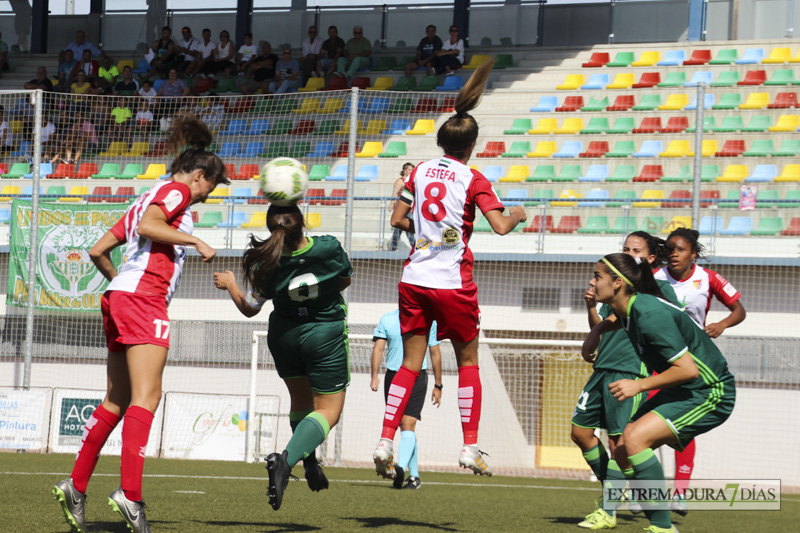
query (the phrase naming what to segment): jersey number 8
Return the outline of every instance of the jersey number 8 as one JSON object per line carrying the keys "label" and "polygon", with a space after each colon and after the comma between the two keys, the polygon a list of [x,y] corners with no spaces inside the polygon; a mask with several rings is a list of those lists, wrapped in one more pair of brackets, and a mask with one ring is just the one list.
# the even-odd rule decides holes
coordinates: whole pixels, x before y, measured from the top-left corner
{"label": "jersey number 8", "polygon": [[[422,205],[422,214],[425,219],[435,222],[439,222],[445,218],[446,214],[445,206],[442,202],[446,194],[447,190],[446,186],[442,183],[438,182],[432,182],[425,188],[424,192],[425,200]],[[436,212],[431,211],[432,206],[436,206]]]}

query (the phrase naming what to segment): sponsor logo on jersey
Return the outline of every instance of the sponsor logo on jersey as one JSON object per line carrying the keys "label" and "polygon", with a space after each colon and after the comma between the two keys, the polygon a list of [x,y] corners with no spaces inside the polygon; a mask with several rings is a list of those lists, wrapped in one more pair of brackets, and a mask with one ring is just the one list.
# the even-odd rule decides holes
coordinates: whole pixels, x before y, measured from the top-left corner
{"label": "sponsor logo on jersey", "polygon": [[443,232],[442,237],[443,242],[450,245],[458,243],[460,238],[460,234],[458,230],[454,228],[450,227]]}
{"label": "sponsor logo on jersey", "polygon": [[700,288],[702,284],[702,279],[696,279],[692,282],[695,289],[700,289]]}
{"label": "sponsor logo on jersey", "polygon": [[172,190],[167,195],[164,200],[164,204],[168,211],[172,212],[176,208],[183,202],[183,194],[178,190]]}
{"label": "sponsor logo on jersey", "polygon": [[416,244],[416,248],[420,250],[424,250],[428,248],[430,244],[430,242],[425,239],[419,239]]}

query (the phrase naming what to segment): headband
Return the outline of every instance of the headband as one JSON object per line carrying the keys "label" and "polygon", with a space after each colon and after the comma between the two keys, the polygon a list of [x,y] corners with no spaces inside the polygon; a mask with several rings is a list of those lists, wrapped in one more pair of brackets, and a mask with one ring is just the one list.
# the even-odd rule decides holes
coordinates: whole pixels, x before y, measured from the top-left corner
{"label": "headband", "polygon": [[601,260],[621,279],[628,285],[633,288],[633,285],[630,280],[626,277],[616,268],[604,257]]}

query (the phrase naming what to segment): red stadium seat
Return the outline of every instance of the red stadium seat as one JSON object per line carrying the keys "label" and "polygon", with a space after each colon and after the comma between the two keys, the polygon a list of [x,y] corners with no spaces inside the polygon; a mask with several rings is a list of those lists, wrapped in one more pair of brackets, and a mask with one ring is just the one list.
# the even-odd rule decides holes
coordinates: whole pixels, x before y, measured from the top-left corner
{"label": "red stadium seat", "polygon": [[321,91],[345,90],[349,89],[348,85],[347,78],[334,76],[334,77],[330,79],[327,86],[318,90]]}
{"label": "red stadium seat", "polygon": [[716,152],[715,157],[737,157],[741,155],[746,149],[744,140],[727,140],[720,151]]}
{"label": "red stadium seat", "polygon": [[190,92],[194,94],[198,94],[206,92],[213,88],[215,83],[213,79],[198,78],[195,83]]}
{"label": "red stadium seat", "polygon": [[455,105],[456,97],[452,96],[448,96],[443,99],[438,110],[440,112],[444,113],[455,112]]}
{"label": "red stadium seat", "polygon": [[289,135],[306,135],[312,132],[316,129],[316,124],[315,120],[299,120],[297,124],[293,130],[288,132]]}
{"label": "red stadium seat", "polygon": [[[533,220],[530,226],[523,228],[523,232],[528,233],[538,233],[541,229],[542,218],[541,215],[536,215]],[[554,223],[552,215],[546,215],[545,220],[545,225],[544,230],[551,233],[554,229]]]}
{"label": "red stadium seat", "polygon": [[569,112],[578,111],[582,107],[584,107],[584,100],[582,96],[567,96],[563,102],[562,106],[554,108],[556,112]]}
{"label": "red stadium seat", "polygon": [[604,157],[610,150],[609,143],[606,141],[591,141],[588,146],[586,151],[579,154],[579,157],[584,158],[595,158]]}
{"label": "red stadium seat", "polygon": [[253,179],[253,177],[259,174],[258,165],[254,164],[242,164],[238,171],[235,175],[231,175],[231,179],[242,180],[248,180]]}
{"label": "red stadium seat", "polygon": [[786,236],[800,236],[800,218],[796,217],[792,218],[788,227],[782,231],[781,230],[781,235]]}
{"label": "red stadium seat", "polygon": [[661,82],[661,77],[659,72],[651,72],[647,73],[643,73],[638,83],[636,83],[631,87],[636,88],[649,88],[653,87],[657,85]]}
{"label": "red stadium seat", "polygon": [[488,158],[499,157],[506,151],[504,142],[491,141],[487,143],[486,147],[483,152],[476,154],[476,157],[481,158]]}
{"label": "red stadium seat", "polygon": [[131,198],[136,196],[135,192],[134,187],[130,186],[120,186],[114,194],[121,198],[116,198],[108,201],[118,203],[127,202]]}
{"label": "red stadium seat", "polygon": [[430,113],[438,111],[438,101],[434,98],[423,97],[418,100],[416,105],[413,109],[408,112],[412,113]]}
{"label": "red stadium seat", "polygon": [[151,150],[145,154],[144,153],[145,157],[165,157],[167,150],[166,141],[159,141],[155,142]]}
{"label": "red stadium seat", "polygon": [[737,85],[742,86],[755,86],[764,84],[767,80],[767,75],[765,70],[756,70],[752,71],[747,72],[744,80],[738,82]]}
{"label": "red stadium seat", "polygon": [[[692,192],[689,190],[682,190],[673,190],[670,195],[668,199],[692,199]],[[691,204],[687,202],[670,202],[666,201],[662,203],[662,208],[686,208],[691,206]]]}
{"label": "red stadium seat", "polygon": [[798,105],[797,93],[782,92],[777,94],[774,102],[773,102],[766,107],[769,109],[787,109],[793,107],[800,107],[799,103]]}
{"label": "red stadium seat", "polygon": [[613,105],[607,107],[607,111],[627,111],[631,109],[635,104],[635,100],[633,95],[620,95],[616,97]]}
{"label": "red stadium seat", "polygon": [[325,194],[325,190],[321,188],[313,188],[307,190],[305,197],[309,202],[309,205],[324,205]]}
{"label": "red stadium seat", "polygon": [[661,117],[644,117],[638,128],[634,128],[631,132],[635,134],[650,133],[657,133],[662,130]]}
{"label": "red stadium seat", "polygon": [[715,189],[716,190],[701,190],[701,200],[700,204],[702,208],[709,207],[713,202],[711,200],[719,201],[721,197],[720,191]]}
{"label": "red stadium seat", "polygon": [[192,220],[195,224],[199,222],[200,221],[199,217],[199,213],[196,211],[191,211]]}
{"label": "red stadium seat", "polygon": [[370,78],[364,77],[354,77],[352,83],[352,87],[357,87],[360,89],[365,89],[370,87]]}
{"label": "red stadium seat", "polygon": [[330,194],[327,200],[326,200],[320,205],[336,206],[344,204],[346,200],[347,193],[347,189],[333,189]]}
{"label": "red stadium seat", "polygon": [[706,49],[704,50],[694,50],[690,58],[682,63],[685,65],[703,65],[708,63],[712,59],[711,50]]}
{"label": "red stadium seat", "polygon": [[[338,158],[344,158],[348,157],[349,153],[349,142],[344,140],[340,145],[337,151],[331,153],[331,157]],[[358,143],[356,145],[356,153],[360,151],[360,147]]]}
{"label": "red stadium seat", "polygon": [[594,52],[589,61],[582,64],[582,67],[587,68],[604,67],[610,60],[610,54],[606,53]]}
{"label": "red stadium seat", "polygon": [[110,199],[102,198],[98,196],[105,195],[111,196],[111,186],[96,186],[91,195],[87,197],[87,202],[92,203],[98,203],[108,201],[113,201]]}
{"label": "red stadium seat", "polygon": [[551,230],[553,234],[554,233],[574,233],[581,228],[580,216],[576,216],[566,215],[567,216],[562,216],[557,227]]}
{"label": "red stadium seat", "polygon": [[81,163],[79,168],[76,170],[72,176],[72,178],[77,179],[89,179],[93,175],[98,174],[98,168],[96,163]]}
{"label": "red stadium seat", "polygon": [[62,179],[71,177],[75,172],[75,165],[70,163],[59,163],[54,172],[47,177],[57,179]]}
{"label": "red stadium seat", "polygon": [[633,182],[655,182],[660,180],[664,175],[664,173],[662,165],[644,165],[640,174],[632,179]]}
{"label": "red stadium seat", "polygon": [[661,130],[662,133],[683,133],[689,126],[688,117],[670,117],[667,124]]}
{"label": "red stadium seat", "polygon": [[250,205],[264,205],[270,202],[264,197],[262,192],[260,188],[259,188],[255,197],[248,198],[247,203]]}

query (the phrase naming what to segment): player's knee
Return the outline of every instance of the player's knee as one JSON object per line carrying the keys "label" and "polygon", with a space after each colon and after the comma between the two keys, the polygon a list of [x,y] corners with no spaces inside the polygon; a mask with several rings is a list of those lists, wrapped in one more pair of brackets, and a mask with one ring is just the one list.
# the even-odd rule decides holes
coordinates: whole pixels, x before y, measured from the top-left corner
{"label": "player's knee", "polygon": [[588,450],[591,446],[591,441],[593,437],[593,432],[589,433],[586,429],[572,424],[570,436],[573,442],[577,445],[583,450]]}

